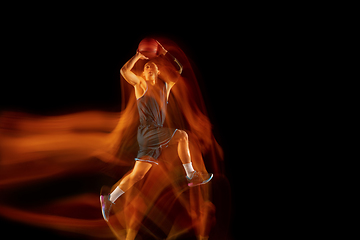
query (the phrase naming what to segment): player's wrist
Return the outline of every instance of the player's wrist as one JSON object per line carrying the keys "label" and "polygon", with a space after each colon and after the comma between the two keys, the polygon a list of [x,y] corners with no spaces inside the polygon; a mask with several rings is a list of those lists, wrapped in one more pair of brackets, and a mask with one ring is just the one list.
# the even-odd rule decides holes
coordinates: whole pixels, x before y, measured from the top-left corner
{"label": "player's wrist", "polygon": [[169,52],[165,49],[162,49],[160,55],[164,55],[164,56]]}

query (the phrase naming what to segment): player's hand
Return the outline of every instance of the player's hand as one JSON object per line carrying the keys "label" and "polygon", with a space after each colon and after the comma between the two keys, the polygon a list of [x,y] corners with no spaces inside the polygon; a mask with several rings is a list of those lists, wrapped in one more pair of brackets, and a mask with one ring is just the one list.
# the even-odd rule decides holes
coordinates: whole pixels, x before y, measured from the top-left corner
{"label": "player's hand", "polygon": [[159,55],[165,55],[168,51],[159,43],[160,42],[156,40],[156,42],[157,42],[159,46],[159,50],[157,51],[159,51]]}
{"label": "player's hand", "polygon": [[136,55],[137,58],[140,59],[150,59],[137,50]]}

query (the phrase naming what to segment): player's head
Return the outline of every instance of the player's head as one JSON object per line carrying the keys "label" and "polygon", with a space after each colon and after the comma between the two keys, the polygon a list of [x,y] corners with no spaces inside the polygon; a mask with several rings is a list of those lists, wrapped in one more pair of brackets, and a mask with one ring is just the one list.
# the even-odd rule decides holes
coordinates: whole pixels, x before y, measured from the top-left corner
{"label": "player's head", "polygon": [[146,63],[144,67],[143,75],[146,81],[147,80],[156,80],[160,72],[157,65],[154,62],[150,61]]}

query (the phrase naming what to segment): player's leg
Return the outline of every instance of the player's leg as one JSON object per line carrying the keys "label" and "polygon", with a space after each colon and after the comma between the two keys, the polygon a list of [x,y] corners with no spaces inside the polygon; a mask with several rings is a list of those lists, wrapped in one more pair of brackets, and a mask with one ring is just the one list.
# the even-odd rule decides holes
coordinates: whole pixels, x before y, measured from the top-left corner
{"label": "player's leg", "polygon": [[134,184],[142,179],[150,169],[152,166],[152,164],[145,162],[140,161],[136,161],[135,165],[131,173],[126,176],[120,183],[118,187],[125,192],[134,185]]}
{"label": "player's leg", "polygon": [[178,145],[177,149],[178,151],[179,157],[183,164],[191,163],[191,157],[189,148],[188,135],[185,131],[181,130],[177,130],[174,135],[170,143],[171,144],[177,143]]}
{"label": "player's leg", "polygon": [[212,173],[207,173],[203,174],[196,171],[194,169],[192,165],[191,155],[190,152],[188,135],[185,131],[181,130],[177,130],[174,135],[170,142],[170,144],[178,144],[177,149],[179,157],[181,161],[186,172],[187,178],[189,183],[188,184],[190,187],[195,186],[209,182],[212,179],[213,175]]}
{"label": "player's leg", "polygon": [[110,213],[112,206],[119,197],[134,185],[134,184],[142,179],[150,169],[152,166],[152,164],[140,161],[136,161],[135,165],[131,173],[124,177],[117,187],[109,194],[105,192],[101,194],[100,199],[102,210],[103,216],[106,221],[108,221]]}
{"label": "player's leg", "polygon": [[116,200],[118,198],[125,192],[134,185],[134,184],[142,179],[150,169],[152,166],[152,164],[145,162],[140,161],[136,161],[133,169],[130,174],[129,174],[123,178],[121,182],[119,184],[110,195],[110,201],[114,203]]}

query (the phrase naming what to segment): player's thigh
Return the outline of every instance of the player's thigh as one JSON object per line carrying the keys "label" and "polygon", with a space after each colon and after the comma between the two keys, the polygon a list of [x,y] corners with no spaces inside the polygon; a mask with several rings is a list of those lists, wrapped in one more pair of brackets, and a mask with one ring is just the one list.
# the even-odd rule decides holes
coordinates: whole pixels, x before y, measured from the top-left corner
{"label": "player's thigh", "polygon": [[150,163],[140,161],[136,161],[135,164],[134,168],[131,175],[136,176],[141,179],[142,178],[143,178],[150,169],[152,166],[152,164]]}

